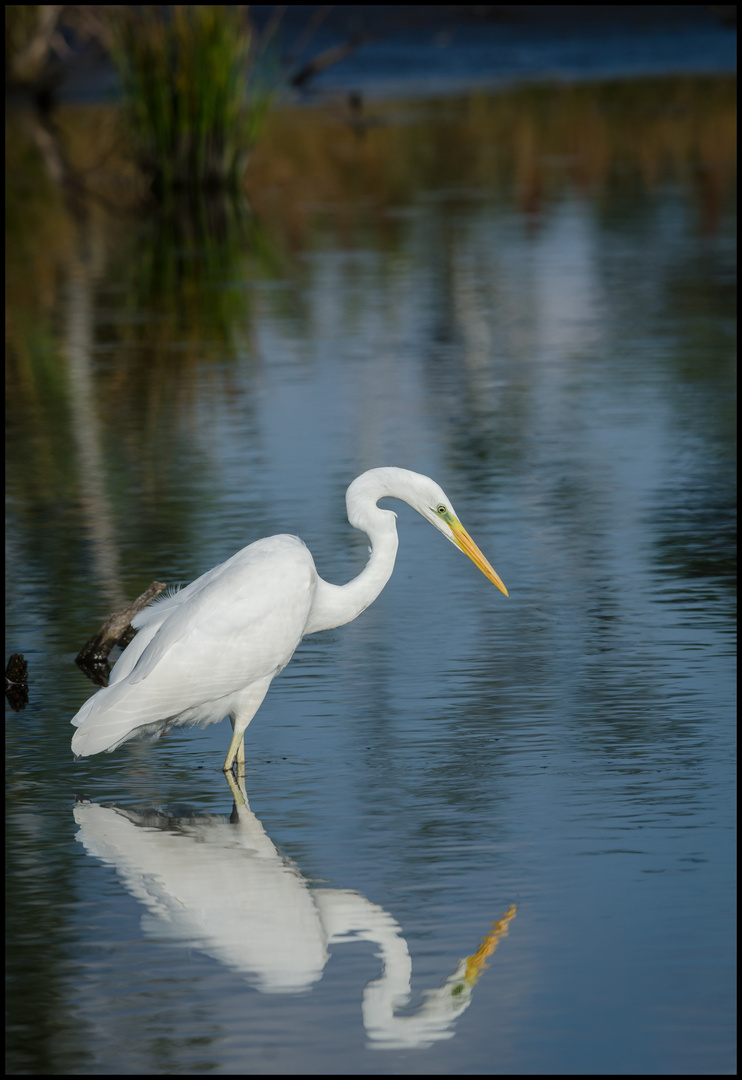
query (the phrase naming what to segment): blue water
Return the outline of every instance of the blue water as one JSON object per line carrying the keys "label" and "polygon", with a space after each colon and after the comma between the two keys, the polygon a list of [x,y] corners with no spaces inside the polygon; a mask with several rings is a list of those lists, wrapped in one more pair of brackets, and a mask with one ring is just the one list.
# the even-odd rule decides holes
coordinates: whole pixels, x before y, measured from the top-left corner
{"label": "blue water", "polygon": [[[68,1073],[726,1073],[734,1070],[734,619],[733,574],[734,214],[725,206],[714,231],[701,231],[692,187],[670,180],[658,190],[616,189],[602,202],[568,189],[544,205],[538,226],[496,195],[477,188],[467,199],[421,189],[397,215],[394,246],[369,232],[347,244],[321,223],[285,278],[246,274],[223,284],[245,298],[230,341],[159,339],[160,312],[133,304],[123,282],[141,251],[133,237],[111,242],[87,309],[61,288],[51,352],[67,388],[55,422],[63,433],[62,480],[43,491],[35,449],[49,434],[23,399],[10,417],[9,643],[30,662],[30,706],[7,718],[12,1072]],[[344,520],[344,488],[361,470],[387,463],[432,474],[512,593],[509,602],[412,510],[400,505],[397,569],[381,597],[353,624],[309,638],[276,682],[248,731],[244,807],[219,771],[230,736],[227,722],[74,763],[68,721],[93,689],[71,659],[113,606],[157,580],[185,583],[253,539],[282,530],[302,535],[326,578],[342,584],[364,564],[366,543]]]}

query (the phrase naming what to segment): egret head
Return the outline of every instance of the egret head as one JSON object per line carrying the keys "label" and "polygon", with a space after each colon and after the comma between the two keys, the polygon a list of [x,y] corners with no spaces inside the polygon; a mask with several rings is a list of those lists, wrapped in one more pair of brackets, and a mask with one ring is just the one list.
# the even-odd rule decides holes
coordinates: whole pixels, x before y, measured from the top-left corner
{"label": "egret head", "polygon": [[471,538],[459,520],[450,501],[441,487],[428,476],[399,468],[387,467],[372,470],[363,474],[349,487],[348,496],[349,517],[352,522],[351,505],[369,499],[375,501],[386,496],[398,498],[406,502],[468,556],[488,579],[508,597],[508,590],[496,572]]}

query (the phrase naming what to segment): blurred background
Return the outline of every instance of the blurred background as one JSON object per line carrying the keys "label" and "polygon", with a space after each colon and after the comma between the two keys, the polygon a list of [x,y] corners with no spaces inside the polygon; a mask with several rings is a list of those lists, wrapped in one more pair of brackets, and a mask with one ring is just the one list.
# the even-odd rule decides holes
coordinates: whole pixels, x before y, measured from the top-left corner
{"label": "blurred background", "polygon": [[[6,449],[8,654],[24,654],[29,678],[14,677],[7,719],[9,1073],[198,1072],[729,1072],[733,1070],[733,830],[736,373],[736,8],[732,6],[6,6]],[[511,592],[509,602],[402,506],[398,564],[388,588],[356,624],[307,639],[247,731],[249,806],[307,887],[354,891],[393,918],[413,962],[409,1004],[392,1008],[408,1036],[373,1036],[367,987],[393,964],[361,937],[333,952],[322,981],[300,993],[268,993],[249,963],[235,971],[193,931],[187,946],[142,920],[144,888],[112,848],[86,838],[74,797],[185,821],[200,813],[228,822],[234,799],[219,769],[228,741],[227,723],[73,763],[68,721],[94,689],[73,659],[105,619],[156,580],[182,585],[259,537],[283,530],[303,536],[324,578],[342,584],[362,568],[367,544],[345,521],[344,489],[360,471],[389,463],[433,475]],[[420,1008],[466,957],[485,955],[466,985],[466,1008],[419,1035]]]}

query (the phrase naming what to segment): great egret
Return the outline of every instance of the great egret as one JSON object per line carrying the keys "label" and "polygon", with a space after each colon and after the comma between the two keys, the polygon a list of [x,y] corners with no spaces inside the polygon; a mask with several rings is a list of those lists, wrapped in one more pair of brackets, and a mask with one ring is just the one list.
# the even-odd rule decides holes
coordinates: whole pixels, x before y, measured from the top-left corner
{"label": "great egret", "polygon": [[254,542],[174,594],[158,600],[138,614],[131,623],[139,632],[115,664],[109,686],[92,695],[71,721],[76,727],[71,748],[77,757],[111,751],[140,733],[158,737],[176,725],[208,725],[230,716],[233,733],[223,770],[244,763],[244,732],[262,702],[273,678],[287,665],[303,636],[353,621],[378,596],[392,574],[398,543],[395,513],[375,505],[382,497],[393,497],[406,502],[468,556],[507,597],[506,587],[459,521],[445,493],[431,478],[408,470],[390,467],[368,470],[352,482],[345,494],[349,523],[370,536],[370,559],[361,574],[342,587],[319,578],[311,553],[298,537],[280,534]]}

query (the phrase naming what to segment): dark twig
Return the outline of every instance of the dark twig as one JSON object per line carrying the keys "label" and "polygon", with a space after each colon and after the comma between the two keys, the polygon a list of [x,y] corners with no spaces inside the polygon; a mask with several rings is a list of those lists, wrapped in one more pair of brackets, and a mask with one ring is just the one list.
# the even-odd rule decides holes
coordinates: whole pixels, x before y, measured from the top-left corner
{"label": "dark twig", "polygon": [[146,591],[128,606],[110,616],[95,636],[88,641],[76,658],[77,665],[94,681],[102,685],[107,685],[110,668],[107,659],[110,652],[117,643],[128,643],[134,635],[131,631],[131,622],[135,615],[151,602],[166,588],[166,584],[154,581]]}

